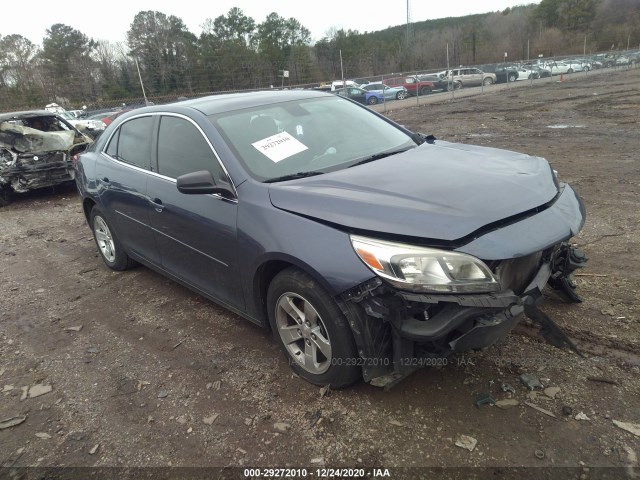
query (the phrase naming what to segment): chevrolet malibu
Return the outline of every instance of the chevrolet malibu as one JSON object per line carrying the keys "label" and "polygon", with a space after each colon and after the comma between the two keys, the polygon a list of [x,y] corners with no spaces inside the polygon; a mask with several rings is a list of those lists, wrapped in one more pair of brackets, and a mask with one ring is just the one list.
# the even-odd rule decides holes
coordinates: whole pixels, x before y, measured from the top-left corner
{"label": "chevrolet malibu", "polygon": [[579,301],[571,275],[587,258],[568,241],[582,229],[585,214],[581,200],[570,186],[561,182],[543,158],[495,149],[450,143],[410,131],[348,99],[326,93],[300,90],[221,95],[135,110],[116,119],[85,153],[75,158],[76,180],[86,217],[104,263],[113,270],[124,270],[141,263],[180,283],[253,322],[271,330],[296,374],[315,384],[342,388],[362,379],[375,385],[389,385],[421,366],[432,364],[452,353],[485,348],[501,339],[526,315],[541,326],[541,334],[553,345],[575,348],[570,339],[537,305],[547,284],[570,301]]}

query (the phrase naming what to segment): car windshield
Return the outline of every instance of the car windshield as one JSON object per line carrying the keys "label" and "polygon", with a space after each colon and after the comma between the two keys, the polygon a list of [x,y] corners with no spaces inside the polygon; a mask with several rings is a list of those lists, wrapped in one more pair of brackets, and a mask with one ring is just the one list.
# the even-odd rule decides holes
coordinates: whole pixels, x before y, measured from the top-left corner
{"label": "car windshield", "polygon": [[375,155],[403,150],[417,146],[410,136],[367,109],[359,106],[348,100],[333,95],[327,98],[306,99],[266,105],[212,115],[210,119],[223,136],[247,171],[256,179],[266,182],[293,175],[297,177],[313,173],[323,173],[342,169]]}

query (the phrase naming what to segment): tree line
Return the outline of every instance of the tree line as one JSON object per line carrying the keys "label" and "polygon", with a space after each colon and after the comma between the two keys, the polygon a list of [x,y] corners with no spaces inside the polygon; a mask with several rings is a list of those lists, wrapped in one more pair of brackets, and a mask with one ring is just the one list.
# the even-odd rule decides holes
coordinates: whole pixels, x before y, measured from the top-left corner
{"label": "tree line", "polygon": [[22,108],[38,108],[52,101],[77,106],[82,104],[103,105],[142,95],[140,77],[149,98],[172,98],[216,92],[288,86],[306,86],[338,78],[373,77],[398,72],[441,69],[447,65],[495,63],[504,61],[504,51],[510,61],[532,58],[635,48],[640,48],[640,0],[543,0],[538,4],[524,5],[498,12],[424,21],[374,32],[334,29],[312,44],[310,31],[294,18],[286,18],[273,11],[260,24],[236,7],[214,19],[207,18],[198,37],[189,31],[180,18],[157,11],[141,11],[135,15],[123,42],[95,41],[78,30],[63,24],[54,24],[47,30],[41,46],[18,34],[0,36],[0,111]]}

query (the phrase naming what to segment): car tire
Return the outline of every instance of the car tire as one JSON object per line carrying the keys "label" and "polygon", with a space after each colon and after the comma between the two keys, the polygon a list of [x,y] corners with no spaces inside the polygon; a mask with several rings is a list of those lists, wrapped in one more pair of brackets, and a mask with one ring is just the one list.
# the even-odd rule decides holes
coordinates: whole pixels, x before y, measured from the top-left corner
{"label": "car tire", "polygon": [[407,98],[407,92],[403,91],[401,91],[396,94],[396,99],[398,100],[402,100],[406,98]]}
{"label": "car tire", "polygon": [[90,224],[97,247],[103,260],[108,267],[117,271],[122,271],[131,268],[138,263],[130,258],[124,250],[112,227],[98,206],[94,206],[90,215]]}
{"label": "car tire", "polygon": [[336,302],[322,286],[308,275],[297,268],[291,267],[280,272],[270,283],[267,294],[268,317],[273,334],[288,359],[290,365],[294,372],[309,382],[318,385],[329,385],[333,388],[344,388],[360,380],[362,373],[357,361],[358,355],[352,332],[347,319]]}
{"label": "car tire", "polygon": [[425,86],[420,89],[420,94],[423,95],[429,95],[432,91],[430,87],[426,86]]}
{"label": "car tire", "polygon": [[515,82],[517,78],[515,75],[509,75],[508,77],[508,81],[511,82]]}
{"label": "car tire", "polygon": [[494,84],[493,83],[493,79],[489,77],[483,80],[483,84],[486,86]]}
{"label": "car tire", "polygon": [[571,68],[570,68],[567,70],[567,74],[569,74],[573,73],[573,69]]}
{"label": "car tire", "polygon": [[371,96],[367,101],[368,104],[370,105],[374,105],[378,103],[377,97],[373,96]]}

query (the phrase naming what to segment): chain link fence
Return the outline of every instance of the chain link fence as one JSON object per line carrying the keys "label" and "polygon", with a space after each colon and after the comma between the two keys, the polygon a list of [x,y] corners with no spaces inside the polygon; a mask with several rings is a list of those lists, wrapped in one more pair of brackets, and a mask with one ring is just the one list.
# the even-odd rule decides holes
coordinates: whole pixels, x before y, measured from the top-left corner
{"label": "chain link fence", "polygon": [[[513,62],[476,65],[444,65],[439,68],[429,68],[400,72],[391,72],[380,75],[356,78],[345,75],[345,79],[369,89],[368,84],[375,84],[384,90],[388,87],[404,87],[409,97],[416,99],[416,104],[420,104],[420,98],[436,93],[447,92],[454,98],[459,91],[478,86],[483,91],[495,83],[507,83],[507,89],[510,83],[526,81],[531,84],[556,81],[566,75],[581,73],[587,74],[592,71],[605,69],[609,71],[628,68],[636,68],[640,60],[640,50],[627,50],[626,51],[606,52],[589,55],[579,55],[543,58]],[[234,89],[211,91],[199,91],[192,89],[165,95],[144,95],[142,87],[138,96],[129,96],[120,98],[87,100],[82,102],[71,102],[63,98],[54,97],[49,99],[68,110],[82,110],[84,117],[97,116],[104,114],[111,114],[148,105],[159,105],[194,98],[227,93],[276,89],[317,89],[330,91],[332,82],[336,84],[336,79],[328,79],[324,82],[297,84],[292,83],[283,75],[276,84],[269,83],[264,88]],[[26,100],[23,105],[17,105],[14,100],[11,105],[2,105],[0,111],[12,111],[36,109],[45,107]],[[374,101],[385,105],[402,98],[383,94]],[[253,83],[258,84],[265,83],[256,78]],[[87,93],[86,99],[93,97]]]}

